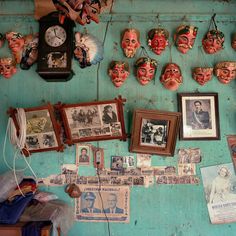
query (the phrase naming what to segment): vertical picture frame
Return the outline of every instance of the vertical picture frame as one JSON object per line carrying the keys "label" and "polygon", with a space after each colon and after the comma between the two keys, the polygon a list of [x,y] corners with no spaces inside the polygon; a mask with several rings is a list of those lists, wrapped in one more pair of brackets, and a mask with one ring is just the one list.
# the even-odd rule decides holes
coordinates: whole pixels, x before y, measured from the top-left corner
{"label": "vertical picture frame", "polygon": [[182,119],[180,131],[180,140],[220,140],[219,112],[218,103],[218,93],[177,93],[178,101],[178,108],[182,115]]}

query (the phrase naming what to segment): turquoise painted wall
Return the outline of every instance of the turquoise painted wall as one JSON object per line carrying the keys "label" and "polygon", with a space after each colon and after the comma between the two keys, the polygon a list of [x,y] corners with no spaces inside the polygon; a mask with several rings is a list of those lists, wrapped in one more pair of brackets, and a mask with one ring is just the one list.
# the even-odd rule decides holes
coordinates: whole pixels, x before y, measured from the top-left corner
{"label": "turquoise painted wall", "polygon": [[[103,100],[112,99],[120,94],[128,100],[124,108],[126,127],[129,133],[131,126],[132,111],[136,108],[158,109],[170,111],[177,111],[177,93],[164,89],[159,81],[161,67],[170,60],[170,54],[168,49],[160,58],[152,53],[146,45],[146,33],[157,24],[156,16],[159,12],[162,26],[169,30],[171,43],[175,28],[183,22],[183,16],[189,22],[199,27],[198,35],[193,49],[186,55],[180,54],[176,49],[172,48],[172,61],[179,64],[182,70],[184,81],[178,92],[217,92],[219,96],[219,101],[221,141],[177,141],[176,148],[200,147],[203,154],[202,162],[197,165],[197,174],[200,178],[200,167],[231,162],[231,157],[227,146],[226,135],[231,134],[236,134],[236,80],[227,86],[219,83],[215,76],[204,88],[197,84],[191,77],[191,68],[205,60],[207,64],[212,65],[221,60],[236,60],[235,52],[231,49],[230,42],[231,33],[236,32],[236,1],[198,0],[193,1],[181,0],[150,0],[146,1],[136,0],[116,0],[112,10],[113,14],[106,13],[102,15],[100,24],[93,23],[86,27],[88,32],[97,36],[104,41],[105,50],[104,59],[101,64],[84,69],[80,69],[76,61],[73,61],[74,78],[70,81],[63,83],[47,83],[35,73],[36,64],[28,71],[20,70],[11,80],[0,79],[0,142],[2,151],[8,117],[5,111],[10,107],[30,107],[43,105],[47,101],[54,103],[61,101],[65,103],[75,103],[96,100]],[[132,235],[141,236],[213,236],[235,235],[236,224],[214,225],[210,224],[202,183],[198,186],[178,185],[155,185],[149,188],[135,187],[131,189],[130,210],[130,224],[110,223],[111,235],[116,236]],[[120,46],[120,31],[129,26],[129,19],[132,19],[132,26],[138,28],[141,33],[141,43],[148,51],[149,55],[159,61],[159,65],[155,81],[144,87],[140,86],[133,75],[133,69],[128,80],[121,88],[117,89],[113,86],[107,74],[107,67],[111,60],[125,59]],[[30,33],[31,27],[34,32],[38,32],[38,24],[33,18],[34,4],[32,0],[5,1],[0,0],[0,32],[4,33],[10,30],[18,31],[24,34]],[[64,163],[74,163],[75,157],[75,146],[67,148],[63,153],[50,152],[31,155],[31,165],[38,177],[43,177],[60,172],[60,165]],[[218,28],[225,33],[225,48],[223,52],[215,56],[198,56],[198,48],[201,44],[201,40],[208,28],[210,18],[213,12],[217,13],[216,17]],[[76,222],[69,232],[69,236],[108,236],[107,223],[80,223]],[[111,155],[131,155],[128,151],[129,141],[125,142],[115,141],[92,143],[105,149],[105,166],[109,168]],[[153,156],[151,165],[177,165],[177,152],[174,157],[164,158],[160,156]],[[62,187],[48,187],[47,190],[57,193],[59,197],[73,206],[73,200],[69,198]],[[79,175],[95,175],[93,166],[79,169]],[[8,170],[0,153],[0,173]],[[7,160],[12,164],[12,153],[11,148],[7,147]],[[0,56],[9,52],[6,43],[4,48],[0,49]],[[21,158],[17,163],[18,168],[25,165]],[[135,59],[128,59],[130,66],[134,63]],[[82,31],[83,27],[77,25],[76,30]],[[107,24],[108,24],[107,32],[105,36]]]}

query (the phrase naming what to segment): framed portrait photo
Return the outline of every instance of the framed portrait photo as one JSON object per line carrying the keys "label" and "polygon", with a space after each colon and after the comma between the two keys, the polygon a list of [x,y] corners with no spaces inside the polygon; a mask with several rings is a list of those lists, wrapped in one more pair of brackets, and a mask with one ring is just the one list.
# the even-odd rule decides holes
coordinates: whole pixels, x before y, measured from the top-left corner
{"label": "framed portrait photo", "polygon": [[[54,114],[53,106],[49,102],[47,105],[38,107],[30,108],[24,108],[26,121],[26,135],[25,148],[21,150],[25,156],[29,156],[31,153],[49,151],[55,150],[58,151],[63,151],[64,146],[61,142],[60,137],[60,127],[56,121]],[[18,137],[23,127],[20,122],[19,115],[19,110],[15,108],[9,108],[8,112],[10,116],[13,120],[16,130]]]}
{"label": "framed portrait photo", "polygon": [[163,156],[173,156],[174,154],[177,136],[179,129],[180,119],[182,114],[178,112],[170,112],[155,110],[150,110],[138,109],[134,111],[133,117],[133,121],[131,139],[130,151],[138,153],[155,154]]}
{"label": "framed portrait photo", "polygon": [[66,135],[66,140],[65,142],[69,145],[80,142],[96,141],[114,139],[126,140],[126,135],[124,122],[123,109],[123,105],[126,100],[120,97],[107,101],[86,102],[86,103],[58,105],[57,106],[61,113]]}
{"label": "framed portrait photo", "polygon": [[219,116],[218,99],[218,93],[178,93],[178,104],[179,110],[182,114],[182,121],[180,131],[180,140],[219,140],[220,138]]}

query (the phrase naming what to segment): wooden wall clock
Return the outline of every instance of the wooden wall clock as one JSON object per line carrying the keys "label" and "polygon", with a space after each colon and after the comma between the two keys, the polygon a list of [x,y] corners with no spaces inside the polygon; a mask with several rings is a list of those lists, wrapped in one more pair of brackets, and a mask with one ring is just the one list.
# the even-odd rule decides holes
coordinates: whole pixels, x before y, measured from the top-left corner
{"label": "wooden wall clock", "polygon": [[71,62],[73,54],[73,36],[74,38],[73,29],[75,23],[69,19],[65,19],[64,23],[60,25],[58,18],[58,12],[53,12],[46,16],[42,17],[39,21],[39,50],[37,72],[43,79],[49,82],[54,82],[67,81],[71,79],[73,75],[73,72],[71,68]]}

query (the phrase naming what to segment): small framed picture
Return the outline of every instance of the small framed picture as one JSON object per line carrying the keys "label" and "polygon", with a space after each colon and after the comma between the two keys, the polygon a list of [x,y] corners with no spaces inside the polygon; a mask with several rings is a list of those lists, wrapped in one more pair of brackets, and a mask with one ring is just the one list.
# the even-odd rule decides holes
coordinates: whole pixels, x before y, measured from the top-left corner
{"label": "small framed picture", "polygon": [[[25,148],[21,150],[25,156],[29,156],[31,153],[49,151],[55,150],[58,151],[63,151],[64,145],[61,143],[60,136],[59,126],[55,119],[54,114],[53,106],[48,103],[47,105],[39,107],[29,108],[24,108],[26,120],[26,135]],[[8,112],[10,116],[13,120],[18,136],[20,133],[20,125],[18,115],[18,109],[10,108]]]}
{"label": "small framed picture", "polygon": [[113,100],[74,104],[61,104],[55,105],[61,112],[66,134],[66,140],[65,142],[69,145],[80,142],[95,141],[114,139],[126,140],[126,135],[124,122],[123,109],[123,104],[125,101],[125,99],[118,97]]}
{"label": "small framed picture", "polygon": [[218,101],[218,93],[178,93],[178,102],[179,110],[182,114],[182,121],[180,131],[180,140],[219,140],[220,138],[219,116]]}
{"label": "small framed picture", "polygon": [[177,112],[168,112],[164,111],[138,109],[134,111],[133,120],[131,140],[130,150],[131,152],[144,153],[155,154],[163,156],[173,156],[175,148],[177,135],[178,134],[180,121],[181,113]]}
{"label": "small framed picture", "polygon": [[76,154],[78,162],[78,165],[88,165],[90,164],[91,152],[91,146],[89,145],[83,145],[77,144],[76,147]]}

